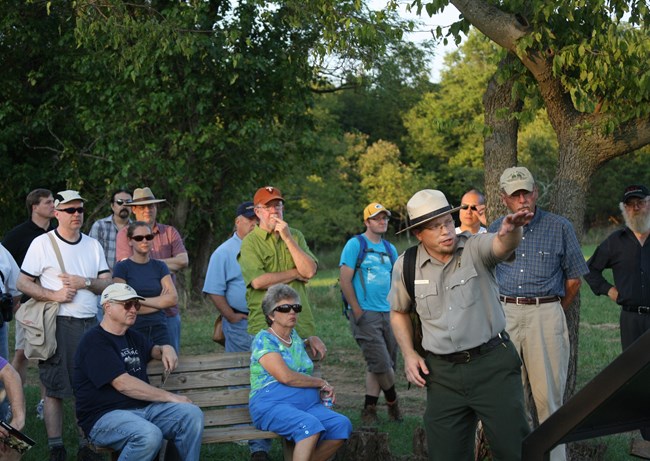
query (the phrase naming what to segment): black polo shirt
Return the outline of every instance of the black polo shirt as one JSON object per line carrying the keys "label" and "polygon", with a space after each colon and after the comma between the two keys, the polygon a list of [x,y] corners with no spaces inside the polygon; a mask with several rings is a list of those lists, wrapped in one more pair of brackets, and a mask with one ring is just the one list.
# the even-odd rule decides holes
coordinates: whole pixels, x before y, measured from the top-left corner
{"label": "black polo shirt", "polygon": [[623,306],[650,306],[650,238],[646,239],[645,243],[642,247],[634,233],[626,227],[614,232],[601,243],[587,263],[590,271],[584,278],[596,295],[605,295],[612,286],[602,275],[602,271],[607,268],[611,268],[613,272],[614,283],[619,293],[617,303]]}

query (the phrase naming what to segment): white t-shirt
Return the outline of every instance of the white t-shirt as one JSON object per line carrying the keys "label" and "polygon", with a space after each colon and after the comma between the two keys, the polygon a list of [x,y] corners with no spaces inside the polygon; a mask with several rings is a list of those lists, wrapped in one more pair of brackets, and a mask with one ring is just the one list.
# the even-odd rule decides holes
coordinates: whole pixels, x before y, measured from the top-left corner
{"label": "white t-shirt", "polygon": [[[56,291],[61,289],[63,285],[59,276],[62,272],[48,234],[54,235],[60,251],[67,273],[87,278],[97,278],[99,274],[109,272],[103,249],[98,241],[84,234],[77,242],[69,242],[61,238],[55,230],[34,238],[27,252],[21,268],[22,272],[32,277],[39,278],[41,285],[45,288]],[[58,315],[79,318],[87,318],[95,316],[97,311],[97,295],[87,289],[79,289],[72,302],[60,304]]]}
{"label": "white t-shirt", "polygon": [[[482,226],[481,225],[478,232],[477,232],[478,234],[487,233],[487,229]],[[461,227],[456,227],[455,230],[456,234],[461,234],[459,233],[464,232],[459,228]]]}

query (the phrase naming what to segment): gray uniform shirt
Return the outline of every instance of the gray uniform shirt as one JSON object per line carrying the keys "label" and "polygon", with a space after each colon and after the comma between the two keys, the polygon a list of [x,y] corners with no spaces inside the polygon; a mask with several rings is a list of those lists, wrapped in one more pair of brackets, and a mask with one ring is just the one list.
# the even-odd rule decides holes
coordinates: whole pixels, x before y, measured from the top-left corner
{"label": "gray uniform shirt", "polygon": [[[506,321],[495,276],[495,266],[502,261],[492,253],[492,244],[495,234],[479,234],[471,236],[461,234],[451,259],[447,263],[443,263],[429,256],[422,244],[418,246],[415,275],[415,296],[416,308],[422,322],[424,349],[437,354],[449,354],[469,349],[481,345],[497,335],[505,329]],[[392,286],[389,296],[391,308],[398,312],[409,312],[410,301],[403,279],[404,254],[395,263],[392,276]]]}

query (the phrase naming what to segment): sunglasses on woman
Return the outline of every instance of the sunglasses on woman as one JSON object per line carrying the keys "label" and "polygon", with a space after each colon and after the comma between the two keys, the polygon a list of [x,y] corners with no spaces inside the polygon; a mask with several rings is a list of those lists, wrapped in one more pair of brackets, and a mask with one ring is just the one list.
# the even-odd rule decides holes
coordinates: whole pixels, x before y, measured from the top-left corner
{"label": "sunglasses on woman", "polygon": [[148,242],[149,241],[153,240],[154,236],[155,235],[149,234],[145,235],[139,235],[131,237],[131,239],[137,241],[135,242],[140,242],[144,240],[145,238]]}
{"label": "sunglasses on woman", "polygon": [[284,304],[276,306],[274,310],[281,313],[288,313],[292,310],[296,313],[300,313],[302,310],[302,305],[300,304]]}
{"label": "sunglasses on woman", "polygon": [[131,309],[131,308],[135,308],[136,311],[139,311],[141,306],[139,300],[130,300],[126,301],[110,301],[114,303],[123,305],[124,309],[127,311]]}

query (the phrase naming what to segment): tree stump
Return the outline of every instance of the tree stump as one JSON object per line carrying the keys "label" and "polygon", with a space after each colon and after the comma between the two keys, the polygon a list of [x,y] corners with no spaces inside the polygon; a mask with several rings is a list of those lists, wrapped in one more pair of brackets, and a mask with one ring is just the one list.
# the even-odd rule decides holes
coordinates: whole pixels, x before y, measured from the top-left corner
{"label": "tree stump", "polygon": [[390,452],[387,433],[379,432],[377,428],[369,427],[362,427],[358,430],[353,431],[350,437],[342,447],[337,452],[334,461],[347,461],[351,460],[360,461],[395,461]]}

